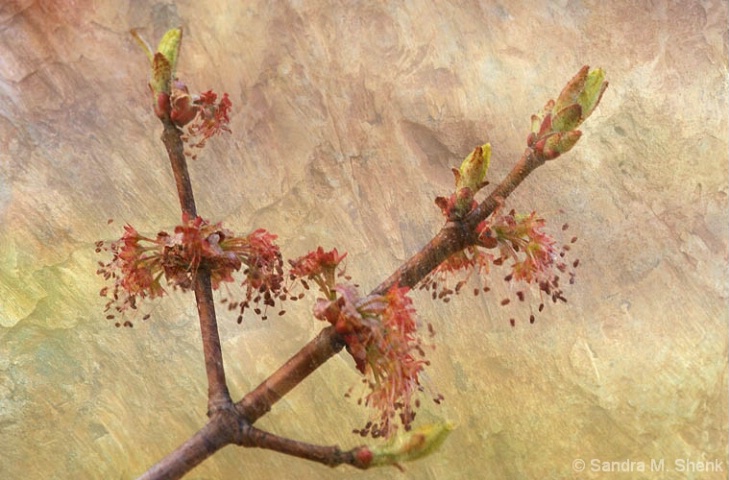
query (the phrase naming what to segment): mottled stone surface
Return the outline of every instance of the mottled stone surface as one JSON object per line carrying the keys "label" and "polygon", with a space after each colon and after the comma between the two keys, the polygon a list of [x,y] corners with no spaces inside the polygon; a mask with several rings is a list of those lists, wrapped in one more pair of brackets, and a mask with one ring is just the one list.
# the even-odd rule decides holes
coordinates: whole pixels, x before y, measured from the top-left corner
{"label": "mottled stone surface", "polygon": [[[556,233],[565,221],[579,240],[572,252],[582,260],[577,283],[567,291],[570,303],[548,308],[533,326],[528,324],[529,307],[502,308],[498,303],[509,287],[496,276],[491,296],[460,296],[444,306],[418,296],[421,313],[439,331],[426,386],[447,398],[441,407],[426,405],[421,418],[448,417],[459,425],[437,456],[408,466],[403,478],[614,478],[588,462],[665,459],[664,478],[725,478],[726,473],[690,476],[673,470],[675,459],[720,460],[727,471],[727,9],[725,1],[386,2],[260,1],[7,1],[0,8],[0,476],[4,478],[132,478],[170,451],[204,422],[206,388],[193,299],[176,295],[151,307],[152,319],[132,329],[115,329],[102,312],[93,242],[118,236],[125,221],[148,233],[176,224],[180,212],[147,92],[147,61],[127,31],[136,26],[151,40],[178,23],[186,29],[179,72],[193,89],[228,91],[235,107],[231,135],[213,141],[190,167],[201,213],[243,232],[259,226],[278,233],[284,253],[295,257],[320,244],[349,252],[348,270],[366,290],[376,285],[436,232],[441,222],[432,198],[451,189],[450,168],[476,145],[490,140],[494,151],[490,179],[499,181],[522,151],[530,118],[584,63],[605,68],[611,87],[573,153],[538,170],[508,202],[513,207],[546,215]],[[328,363],[259,422],[262,427],[303,440],[351,447],[361,442],[348,431],[362,425],[368,414],[342,395],[359,381],[350,359],[342,354]],[[271,321],[221,319],[228,376],[237,399],[260,381],[322,327],[303,308]],[[261,451],[228,448],[190,474],[190,478],[325,478],[340,478],[353,474]],[[575,474],[573,460],[587,460],[586,472]],[[383,472],[364,472],[358,478],[380,478]],[[649,477],[635,472],[619,478]]]}

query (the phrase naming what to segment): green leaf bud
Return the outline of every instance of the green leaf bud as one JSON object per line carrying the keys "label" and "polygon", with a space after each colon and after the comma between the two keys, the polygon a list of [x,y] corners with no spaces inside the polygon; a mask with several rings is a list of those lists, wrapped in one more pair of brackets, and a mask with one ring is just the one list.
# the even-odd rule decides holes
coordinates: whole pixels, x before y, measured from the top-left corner
{"label": "green leaf bud", "polygon": [[436,451],[443,443],[450,433],[454,428],[453,424],[449,422],[439,422],[441,423],[427,425],[394,437],[383,446],[371,449],[373,455],[371,465],[376,466],[389,465],[393,465],[403,462],[412,461],[426,456]]}
{"label": "green leaf bud", "polygon": [[490,162],[491,149],[491,145],[488,143],[474,149],[463,161],[458,171],[461,175],[456,175],[456,192],[464,188],[470,188],[471,192],[475,193],[485,185],[485,181]]}
{"label": "green leaf bud", "polygon": [[567,132],[576,129],[582,121],[582,107],[578,104],[573,104],[557,112],[557,114],[553,117],[551,127],[552,131],[557,132]]}

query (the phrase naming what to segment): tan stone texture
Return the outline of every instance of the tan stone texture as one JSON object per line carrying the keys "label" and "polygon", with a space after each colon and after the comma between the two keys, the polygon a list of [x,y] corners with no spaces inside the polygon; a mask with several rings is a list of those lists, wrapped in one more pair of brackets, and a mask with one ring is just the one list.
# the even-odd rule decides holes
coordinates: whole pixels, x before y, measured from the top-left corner
{"label": "tan stone texture", "polygon": [[[498,305],[510,288],[495,270],[490,295],[456,297],[447,305],[416,296],[421,317],[435,325],[437,345],[426,379],[427,390],[445,395],[442,407],[426,402],[417,420],[450,419],[459,425],[437,455],[406,466],[406,472],[332,469],[270,452],[229,447],[192,472],[188,478],[382,478],[382,474],[416,479],[531,478],[727,478],[727,4],[722,1],[358,1],[3,1],[0,11],[0,478],[134,478],[204,424],[206,386],[193,297],[176,294],[147,308],[153,317],[131,329],[118,329],[104,316],[93,242],[118,237],[126,221],[149,234],[177,224],[180,210],[147,87],[148,63],[127,31],[136,26],[153,43],[172,25],[185,27],[179,73],[194,90],[228,91],[234,106],[230,135],[214,139],[190,167],[200,213],[243,233],[260,226],[278,234],[283,253],[292,258],[320,245],[349,252],[348,270],[365,290],[374,287],[428,240],[443,223],[433,199],[453,188],[450,170],[475,146],[488,141],[494,146],[490,181],[498,183],[522,153],[531,116],[584,64],[605,68],[611,86],[574,151],[536,171],[509,200],[510,207],[546,216],[555,235],[580,237],[571,252],[581,263],[566,305],[549,305],[532,326],[527,318],[538,303]],[[352,447],[363,442],[350,431],[363,425],[370,413],[342,396],[360,381],[351,359],[345,353],[331,360],[258,422],[263,428],[304,441]],[[236,399],[258,384],[323,326],[310,316],[310,303],[266,322],[220,314],[227,376]],[[598,472],[593,461],[644,462],[648,470],[652,459],[665,461],[665,472]],[[679,459],[722,461],[724,473],[687,473],[674,470]],[[587,461],[584,473],[573,470],[576,458]]]}

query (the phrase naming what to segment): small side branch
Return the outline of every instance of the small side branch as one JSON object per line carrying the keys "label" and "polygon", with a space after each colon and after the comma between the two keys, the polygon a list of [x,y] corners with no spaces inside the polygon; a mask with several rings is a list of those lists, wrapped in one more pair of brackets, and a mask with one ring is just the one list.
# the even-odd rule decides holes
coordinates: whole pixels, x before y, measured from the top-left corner
{"label": "small side branch", "polygon": [[368,447],[357,447],[348,451],[343,451],[337,446],[322,446],[310,444],[278,436],[251,426],[244,428],[243,441],[243,446],[263,448],[323,464],[331,467],[346,464],[362,469],[367,468],[371,455]]}
{"label": "small side branch", "polygon": [[195,218],[197,214],[192,186],[188,171],[186,159],[184,153],[184,145],[181,138],[182,133],[170,120],[162,121],[164,128],[162,136],[162,140],[167,150],[175,180],[180,204],[184,216],[186,215],[191,219]]}
{"label": "small side branch", "polygon": [[208,385],[208,414],[224,409],[232,409],[232,402],[226,382],[222,357],[222,349],[218,329],[211,284],[210,273],[204,269],[197,271],[194,282],[195,295],[200,322],[200,326]]}
{"label": "small side branch", "polygon": [[527,149],[514,167],[503,181],[472,211],[460,222],[450,222],[420,251],[411,258],[372,292],[376,294],[383,294],[395,285],[413,287],[430,273],[434,269],[451,255],[477,242],[476,229],[479,223],[486,219],[523,181],[528,175],[538,167],[544,164],[544,159],[539,158],[531,149]]}
{"label": "small side branch", "polygon": [[[222,351],[217,324],[209,270],[201,267],[196,273],[193,286],[198,310],[208,384],[208,414],[223,409],[232,409],[232,404],[225,378],[222,356]],[[197,216],[196,207],[190,178],[184,153],[184,145],[181,137],[182,133],[170,120],[163,120],[164,130],[162,136],[162,140],[167,150],[175,179],[182,212],[183,220],[191,220]]]}

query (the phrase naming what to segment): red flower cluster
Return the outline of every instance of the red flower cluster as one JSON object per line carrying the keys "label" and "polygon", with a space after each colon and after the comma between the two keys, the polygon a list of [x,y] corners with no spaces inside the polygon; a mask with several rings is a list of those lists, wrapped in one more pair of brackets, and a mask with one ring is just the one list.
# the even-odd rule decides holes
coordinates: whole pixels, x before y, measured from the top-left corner
{"label": "red flower cluster", "polygon": [[[510,271],[504,278],[507,282],[516,281],[537,285],[540,291],[550,296],[553,301],[566,301],[559,283],[561,273],[568,273],[571,284],[574,280],[574,274],[564,260],[570,248],[569,244],[558,248],[556,239],[542,231],[547,223],[533,212],[527,215],[516,214],[513,210],[505,214],[499,209],[478,226],[479,243],[454,254],[444,261],[427,277],[420,284],[420,289],[432,290],[433,299],[440,299],[448,303],[451,295],[459,293],[468,278],[459,281],[453,290],[447,286],[447,278],[459,272],[467,272],[468,277],[475,270],[481,275],[490,273],[491,265],[509,267]],[[525,301],[525,296],[523,291],[516,291],[519,301]],[[510,299],[503,299],[501,305],[510,304]],[[574,261],[572,267],[576,268],[580,261]],[[482,291],[489,291],[490,287],[484,286]],[[481,289],[476,288],[473,293],[477,295]],[[496,248],[497,254],[488,253]],[[540,313],[545,305],[541,304],[539,309]],[[533,323],[534,319],[533,314],[529,321]],[[574,236],[571,243],[577,240]]]}
{"label": "red flower cluster", "polygon": [[191,95],[186,85],[178,80],[174,80],[172,87],[172,92],[169,98],[170,109],[169,117],[179,128],[188,125],[187,132],[189,136],[183,138],[194,148],[200,148],[204,147],[208,139],[222,132],[229,132],[230,114],[232,104],[227,93],[223,94],[222,98],[218,101],[218,95],[211,90],[198,95]]}
{"label": "red flower cluster", "polygon": [[[240,303],[240,312],[237,323],[242,323],[242,316],[246,309],[252,307],[257,315],[262,315],[263,320],[267,319],[265,312],[266,307],[275,307],[277,298],[284,301],[286,292],[283,259],[278,246],[272,242],[278,237],[268,232],[264,229],[259,229],[245,237],[230,238],[228,242],[222,242],[223,248],[234,251],[246,267],[243,272],[245,276],[243,284],[246,288],[245,300]],[[256,306],[261,303],[264,305],[263,310]],[[281,311],[280,316],[285,312]],[[235,305],[231,304],[229,308]]]}
{"label": "red flower cluster", "polygon": [[550,280],[553,276],[558,256],[554,238],[542,231],[547,221],[536,216],[535,211],[528,215],[518,215],[513,210],[505,215],[498,211],[493,214],[489,223],[483,225],[480,234],[480,239],[486,246],[498,246],[502,259],[514,259],[512,266],[514,280],[519,280],[529,283],[539,283]]}
{"label": "red flower cluster", "polygon": [[385,295],[360,297],[355,287],[348,285],[336,285],[335,290],[339,297],[334,300],[318,299],[314,313],[316,318],[330,322],[344,339],[348,351],[354,359],[358,370],[365,375],[370,392],[364,397],[365,404],[379,410],[379,419],[375,422],[369,422],[365,428],[356,432],[364,436],[370,434],[374,437],[384,436],[389,437],[397,428],[394,422],[398,419],[407,431],[415,417],[413,397],[415,393],[422,390],[419,381],[419,374],[428,363],[420,340],[417,334],[416,313],[407,294],[410,289],[394,287]]}
{"label": "red flower cluster", "polygon": [[195,121],[188,128],[189,133],[194,136],[201,137],[201,139],[195,146],[200,147],[204,146],[206,140],[217,134],[224,132],[230,132],[228,125],[230,121],[229,114],[232,104],[227,93],[224,93],[220,101],[217,103],[217,94],[212,91],[208,91],[201,94],[195,103],[198,107],[198,115]]}
{"label": "red flower cluster", "polygon": [[105,246],[104,242],[97,242],[97,252],[104,250],[112,252],[112,259],[107,263],[99,262],[98,274],[115,281],[112,288],[106,287],[101,291],[101,295],[110,298],[105,311],[113,309],[120,313],[136,308],[137,298],[156,297],[164,295],[163,278],[168,286],[189,290],[198,271],[205,268],[210,274],[213,288],[217,289],[221,283],[234,281],[233,274],[246,264],[244,285],[248,286],[249,292],[267,292],[269,297],[277,295],[282,288],[283,278],[283,264],[278,247],[272,241],[277,237],[263,230],[257,230],[245,237],[239,237],[223,227],[221,223],[212,224],[199,216],[175,227],[173,235],[161,230],[155,238],[143,237],[130,225],[125,226],[125,232],[121,239]]}
{"label": "red flower cluster", "polygon": [[[297,259],[288,261],[291,266],[290,273],[292,279],[311,280],[315,282],[319,287],[321,292],[329,299],[333,299],[333,290],[335,286],[335,275],[338,267],[342,260],[346,257],[346,253],[340,255],[336,248],[326,253],[322,247],[318,247],[316,251],[309,252],[308,254]],[[343,275],[343,270],[340,270],[340,274]]]}

